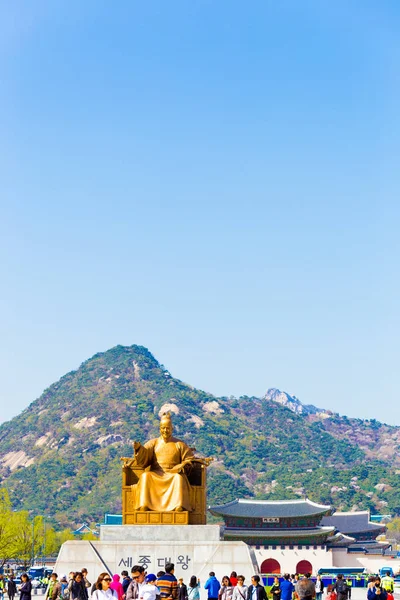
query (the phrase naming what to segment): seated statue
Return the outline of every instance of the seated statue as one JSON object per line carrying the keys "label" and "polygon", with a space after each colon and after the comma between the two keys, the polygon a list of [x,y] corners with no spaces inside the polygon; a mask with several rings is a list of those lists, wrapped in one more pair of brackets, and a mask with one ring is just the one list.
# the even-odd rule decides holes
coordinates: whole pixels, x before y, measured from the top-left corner
{"label": "seated statue", "polygon": [[143,445],[139,442],[135,441],[133,445],[134,449],[134,464],[139,467],[148,469],[142,473],[135,488],[134,509],[138,511],[157,511],[161,512],[174,511],[191,511],[190,500],[190,486],[185,471],[185,467],[190,466],[194,458],[193,451],[182,441],[172,437],[173,428],[170,414],[164,414],[160,421],[160,437],[150,440]]}

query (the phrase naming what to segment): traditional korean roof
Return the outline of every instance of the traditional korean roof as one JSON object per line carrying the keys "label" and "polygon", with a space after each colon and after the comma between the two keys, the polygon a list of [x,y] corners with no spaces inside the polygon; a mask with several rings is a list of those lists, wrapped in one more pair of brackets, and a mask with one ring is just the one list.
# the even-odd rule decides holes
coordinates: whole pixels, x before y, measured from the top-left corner
{"label": "traditional korean roof", "polygon": [[345,534],[351,535],[363,532],[376,532],[377,535],[385,530],[385,525],[373,523],[369,520],[369,511],[360,511],[356,512],[338,512],[322,518],[321,525],[330,526],[335,526],[335,528]]}
{"label": "traditional korean roof", "polygon": [[292,518],[317,515],[328,515],[332,513],[332,507],[328,505],[321,505],[313,502],[308,499],[271,501],[260,500],[237,499],[226,504],[209,507],[210,512],[214,515],[219,516],[225,516],[259,518]]}
{"label": "traditional korean roof", "polygon": [[73,532],[74,535],[77,535],[89,533],[93,533],[93,532],[88,526],[86,523],[84,523],[74,531]]}
{"label": "traditional korean roof", "polygon": [[[366,554],[383,555],[390,555],[392,547],[391,543],[387,542],[367,541],[360,542],[356,542],[352,544],[348,547],[348,551],[352,553],[362,552]],[[394,552],[395,556],[398,552]]]}
{"label": "traditional korean roof", "polygon": [[341,533],[342,532],[337,532],[332,535],[328,537],[326,541],[330,548],[331,547],[348,547],[356,541],[355,538],[346,535]]}
{"label": "traditional korean roof", "polygon": [[234,537],[246,538],[273,539],[278,538],[282,539],[287,538],[296,538],[296,539],[325,536],[331,535],[334,531],[334,527],[317,527],[313,528],[292,529],[292,528],[270,530],[266,529],[253,529],[231,528],[224,528],[224,538],[227,539]]}

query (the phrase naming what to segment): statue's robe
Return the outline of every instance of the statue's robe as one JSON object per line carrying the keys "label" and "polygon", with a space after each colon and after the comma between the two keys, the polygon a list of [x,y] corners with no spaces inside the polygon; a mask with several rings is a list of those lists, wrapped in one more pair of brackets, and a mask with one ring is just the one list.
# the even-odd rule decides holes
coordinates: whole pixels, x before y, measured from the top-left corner
{"label": "statue's robe", "polygon": [[136,511],[141,507],[146,507],[150,510],[162,512],[173,511],[180,507],[188,511],[192,510],[190,503],[190,486],[185,473],[168,473],[170,469],[187,460],[190,465],[190,460],[193,456],[193,452],[184,442],[172,437],[166,443],[161,436],[147,442],[136,451],[135,456],[137,466],[143,468],[150,467],[150,470],[143,472],[135,489],[134,507]]}

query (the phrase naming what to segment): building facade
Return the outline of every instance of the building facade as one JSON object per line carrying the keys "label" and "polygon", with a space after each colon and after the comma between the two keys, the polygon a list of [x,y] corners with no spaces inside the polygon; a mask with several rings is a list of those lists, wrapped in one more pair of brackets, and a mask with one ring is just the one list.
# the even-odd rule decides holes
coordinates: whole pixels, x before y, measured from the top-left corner
{"label": "building facade", "polygon": [[335,513],[331,506],[318,504],[307,499],[299,500],[271,501],[244,500],[240,499],[221,505],[210,507],[210,512],[224,521],[222,532],[223,540],[243,541],[251,547],[262,574],[301,573],[316,573],[321,569],[340,567],[350,567],[375,572],[389,561],[397,561],[399,565],[393,564],[394,571],[400,568],[400,562],[388,543],[377,542],[376,537],[385,531],[385,524],[371,523],[368,510],[354,513]]}

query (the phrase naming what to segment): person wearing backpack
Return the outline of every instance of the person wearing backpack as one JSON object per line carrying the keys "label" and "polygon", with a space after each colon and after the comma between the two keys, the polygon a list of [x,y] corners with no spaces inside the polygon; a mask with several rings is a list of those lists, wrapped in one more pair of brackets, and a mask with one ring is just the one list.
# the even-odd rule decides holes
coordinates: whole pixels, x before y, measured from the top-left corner
{"label": "person wearing backpack", "polygon": [[60,585],[61,589],[60,596],[60,600],[70,600],[70,592],[66,575],[61,576]]}
{"label": "person wearing backpack", "polygon": [[340,600],[347,600],[348,596],[348,587],[343,577],[343,574],[337,574],[337,579],[335,583],[333,588],[335,591],[337,595],[337,599]]}

